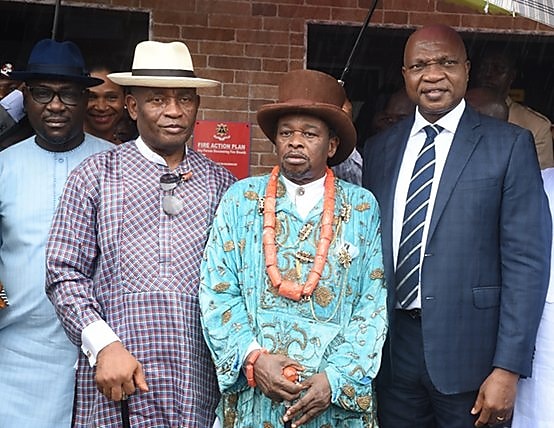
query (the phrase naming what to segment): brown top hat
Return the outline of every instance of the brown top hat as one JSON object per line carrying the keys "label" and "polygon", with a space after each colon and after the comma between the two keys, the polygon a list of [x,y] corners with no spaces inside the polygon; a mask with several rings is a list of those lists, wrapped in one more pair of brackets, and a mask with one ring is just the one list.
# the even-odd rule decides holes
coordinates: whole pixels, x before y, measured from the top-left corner
{"label": "brown top hat", "polygon": [[342,108],[346,100],[346,95],[343,88],[336,79],[329,75],[315,70],[296,70],[287,73],[283,78],[279,86],[279,97],[277,103],[262,105],[257,112],[257,120],[260,127],[266,136],[275,144],[277,122],[281,116],[291,114],[305,114],[315,116],[326,122],[329,127],[335,131],[340,140],[337,150],[334,156],[327,161],[330,166],[336,165],[347,159],[355,147],[356,141],[356,131],[350,117]]}

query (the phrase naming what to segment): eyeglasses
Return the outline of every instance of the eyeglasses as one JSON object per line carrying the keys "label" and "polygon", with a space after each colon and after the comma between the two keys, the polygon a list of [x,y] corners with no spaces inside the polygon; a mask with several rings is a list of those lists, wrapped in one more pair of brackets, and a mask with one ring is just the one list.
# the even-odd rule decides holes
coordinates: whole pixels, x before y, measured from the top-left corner
{"label": "eyeglasses", "polygon": [[173,194],[174,192],[181,182],[189,180],[192,176],[192,172],[190,171],[183,174],[168,173],[164,174],[160,177],[160,187],[162,191],[171,193],[162,197],[162,208],[165,213],[169,215],[177,215],[184,209],[184,201]]}
{"label": "eyeglasses", "polygon": [[41,104],[48,104],[57,96],[62,103],[69,106],[74,106],[79,104],[82,99],[82,95],[85,93],[86,89],[79,90],[69,89],[63,89],[59,91],[56,91],[48,87],[40,86],[34,87],[27,87],[34,101],[35,101]]}
{"label": "eyeglasses", "polygon": [[407,66],[407,70],[413,74],[417,74],[429,69],[432,65],[436,65],[439,69],[443,71],[447,71],[455,69],[460,63],[458,60],[446,58],[442,58],[437,60],[432,60],[424,62],[420,62]]}

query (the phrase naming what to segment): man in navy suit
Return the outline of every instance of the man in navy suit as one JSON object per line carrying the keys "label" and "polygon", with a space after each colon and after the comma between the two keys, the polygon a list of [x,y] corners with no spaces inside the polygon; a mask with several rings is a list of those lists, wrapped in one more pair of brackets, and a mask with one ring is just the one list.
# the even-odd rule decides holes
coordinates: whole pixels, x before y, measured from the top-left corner
{"label": "man in navy suit", "polygon": [[[408,95],[418,107],[415,114],[365,143],[363,184],[377,196],[382,212],[383,251],[389,295],[390,331],[377,384],[380,428],[462,428],[504,425],[511,417],[518,378],[530,376],[535,338],[548,283],[551,225],[532,136],[527,130],[479,114],[466,105],[464,99],[470,66],[464,44],[459,35],[450,27],[433,25],[414,32],[406,43],[402,70]],[[422,215],[421,223],[408,231],[417,215]],[[430,180],[420,179],[430,171]],[[416,264],[407,267],[409,261],[416,259]]]}

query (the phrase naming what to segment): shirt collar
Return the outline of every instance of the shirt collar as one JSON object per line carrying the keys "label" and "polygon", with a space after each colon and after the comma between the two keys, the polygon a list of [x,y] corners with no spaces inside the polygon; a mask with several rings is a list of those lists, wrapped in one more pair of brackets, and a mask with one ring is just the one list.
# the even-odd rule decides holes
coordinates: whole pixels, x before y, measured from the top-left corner
{"label": "shirt collar", "polygon": [[[167,162],[162,156],[155,152],[144,142],[140,136],[134,141],[139,151],[142,155],[144,157],[148,160],[152,162],[160,165],[167,166]],[[188,148],[189,147],[185,146],[185,158],[188,153]]]}
{"label": "shirt collar", "polygon": [[453,134],[456,132],[457,127],[465,109],[466,104],[463,98],[458,105],[453,109],[433,124],[429,123],[421,114],[419,111],[419,107],[416,108],[415,117],[414,123],[411,131],[410,136],[411,137],[422,131],[425,126],[430,125],[438,125]]}
{"label": "shirt collar", "polygon": [[[303,185],[299,185],[287,179],[285,176],[281,175],[281,177],[285,186],[286,190],[289,195],[298,195],[297,189],[301,187],[305,190],[304,191],[302,196],[307,199],[319,200],[324,191],[324,184],[326,175],[312,182]],[[290,198],[294,201],[296,198]]]}

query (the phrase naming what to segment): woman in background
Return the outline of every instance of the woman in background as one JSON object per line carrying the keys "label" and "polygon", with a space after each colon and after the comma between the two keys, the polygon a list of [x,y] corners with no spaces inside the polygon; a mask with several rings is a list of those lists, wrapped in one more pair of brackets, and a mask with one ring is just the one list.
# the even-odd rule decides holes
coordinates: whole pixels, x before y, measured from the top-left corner
{"label": "woman in background", "polygon": [[119,145],[127,139],[121,139],[122,136],[118,129],[118,124],[123,123],[127,123],[130,119],[126,110],[125,101],[125,95],[122,87],[114,83],[107,78],[107,74],[113,72],[108,67],[102,66],[92,67],[91,74],[92,77],[103,79],[104,83],[96,87],[90,88],[88,104],[84,125],[85,132],[112,142]]}

